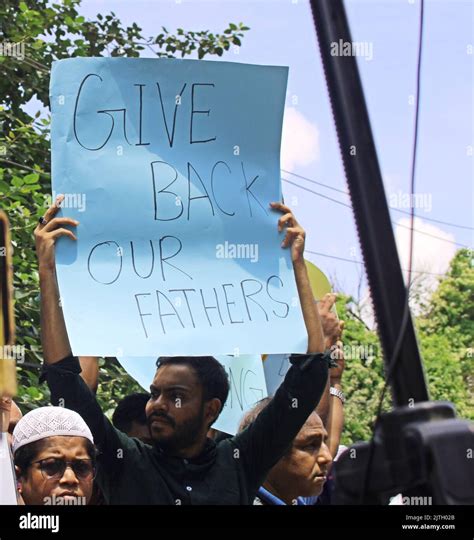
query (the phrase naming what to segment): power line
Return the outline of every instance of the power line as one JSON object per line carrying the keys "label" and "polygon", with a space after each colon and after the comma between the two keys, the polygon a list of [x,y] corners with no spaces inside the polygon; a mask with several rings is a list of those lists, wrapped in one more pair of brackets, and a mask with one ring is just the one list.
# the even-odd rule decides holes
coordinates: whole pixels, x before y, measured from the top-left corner
{"label": "power line", "polygon": [[[310,254],[328,258],[360,265],[365,265],[362,261],[326,254],[321,252],[317,252],[306,249],[304,251]],[[422,270],[412,270],[412,273],[426,274],[435,276],[439,276],[443,277],[447,274],[431,272]],[[409,271],[406,269],[401,269],[404,271]]]}
{"label": "power line", "polygon": [[[282,180],[299,188],[306,191],[330,201],[351,209],[351,205],[337,200],[327,196],[305,187],[299,184],[282,177]],[[467,245],[463,244],[425,232],[415,228],[413,230],[421,234],[432,237],[436,239],[456,245],[464,248],[469,249]],[[409,226],[402,225],[392,220],[391,219],[392,224],[411,230]]]}
{"label": "power line", "polygon": [[[413,230],[421,234],[432,237],[436,239],[442,240],[453,244],[464,248],[469,249],[469,246],[453,241],[446,239],[443,238],[424,231],[421,231],[418,229],[413,228]],[[411,226],[403,225],[399,223],[392,221],[395,225],[406,229],[411,230]]]}
{"label": "power line", "polygon": [[317,185],[320,185],[334,191],[347,195],[350,195],[347,191],[342,189],[336,188],[327,184],[320,182],[317,181],[296,173],[291,172],[284,169],[281,169],[281,171],[287,174],[290,174],[299,178],[300,178]]}
{"label": "power line", "polygon": [[[345,195],[350,195],[347,191],[342,189],[336,188],[327,184],[290,171],[285,170],[281,169],[282,172],[292,175],[305,180],[316,185],[322,186],[326,188]],[[416,216],[428,221],[467,230],[474,230],[474,227],[463,225],[455,224],[451,222],[436,219],[418,215]],[[389,206],[391,210],[411,216],[411,212]]]}
{"label": "power line", "polygon": [[286,182],[316,195],[320,196],[320,197],[335,203],[341,205],[350,209],[353,208],[348,204],[325,195],[300,185],[287,179],[282,177],[281,179]]}
{"label": "power line", "polygon": [[[418,217],[423,219],[426,221],[428,221],[444,225],[466,230],[474,230],[474,227],[472,227],[465,225],[454,224],[454,223],[444,221],[433,218],[429,218],[425,216],[415,215],[415,217]],[[396,208],[392,207],[389,207],[390,209],[400,213],[407,215],[411,216],[411,212]]]}

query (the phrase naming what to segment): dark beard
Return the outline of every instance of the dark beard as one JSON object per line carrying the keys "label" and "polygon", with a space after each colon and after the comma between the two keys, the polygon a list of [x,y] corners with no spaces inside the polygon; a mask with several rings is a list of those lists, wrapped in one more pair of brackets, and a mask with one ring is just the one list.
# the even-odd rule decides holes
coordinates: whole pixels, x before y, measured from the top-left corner
{"label": "dark beard", "polygon": [[159,440],[155,438],[153,440],[155,445],[161,449],[166,453],[172,455],[177,453],[181,450],[187,448],[196,442],[196,440],[203,428],[204,418],[204,403],[196,415],[180,425],[175,425],[173,435],[169,438],[161,439]]}

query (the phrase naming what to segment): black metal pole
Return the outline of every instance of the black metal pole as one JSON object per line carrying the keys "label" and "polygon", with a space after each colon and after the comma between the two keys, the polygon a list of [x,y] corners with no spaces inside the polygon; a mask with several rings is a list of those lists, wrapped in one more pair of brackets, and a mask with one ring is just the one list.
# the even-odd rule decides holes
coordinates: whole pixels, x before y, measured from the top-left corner
{"label": "black metal pole", "polygon": [[[393,396],[396,406],[408,405],[413,401],[428,401],[428,394],[420,355],[410,314],[406,310],[407,296],[397,252],[382,180],[356,60],[353,56],[331,55],[331,44],[352,43],[351,36],[342,0],[311,0],[311,6],[343,161],[359,236],[385,360],[386,372],[390,370],[389,361],[397,362],[391,382]],[[400,347],[394,358],[404,316],[406,322]]]}

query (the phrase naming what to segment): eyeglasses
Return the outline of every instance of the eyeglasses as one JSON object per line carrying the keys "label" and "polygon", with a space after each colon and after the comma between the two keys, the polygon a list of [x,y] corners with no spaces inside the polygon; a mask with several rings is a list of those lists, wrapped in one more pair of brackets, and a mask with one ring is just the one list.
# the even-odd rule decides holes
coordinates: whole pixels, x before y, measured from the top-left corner
{"label": "eyeglasses", "polygon": [[86,479],[90,477],[94,478],[96,473],[95,465],[91,459],[79,459],[71,461],[66,461],[60,458],[48,458],[31,463],[33,464],[38,463],[43,477],[48,480],[54,478],[62,478],[67,467],[71,468],[78,479]]}

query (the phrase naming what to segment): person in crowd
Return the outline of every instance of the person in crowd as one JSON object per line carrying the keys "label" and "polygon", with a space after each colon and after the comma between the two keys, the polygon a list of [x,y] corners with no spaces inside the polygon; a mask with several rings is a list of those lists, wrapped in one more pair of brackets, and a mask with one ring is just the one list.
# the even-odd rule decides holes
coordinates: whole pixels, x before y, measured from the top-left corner
{"label": "person in crowd", "polygon": [[[294,439],[290,447],[276,464],[271,468],[258,492],[255,504],[272,505],[302,505],[306,504],[305,498],[317,497],[322,492],[332,460],[328,445],[328,434],[318,414],[313,410]],[[272,402],[272,398],[265,398],[243,417],[239,430],[244,430],[259,417]]]}
{"label": "person in crowd", "polygon": [[335,484],[334,479],[334,466],[339,456],[347,447],[340,445],[340,441],[344,425],[344,409],[345,397],[342,390],[342,377],[345,366],[345,361],[342,341],[337,341],[331,348],[331,357],[335,365],[331,366],[329,377],[330,399],[328,417],[325,426],[328,432],[329,436],[327,445],[333,460],[332,466],[328,470],[327,480],[324,485],[322,493],[312,499],[306,499],[306,504],[326,505],[331,504]]}
{"label": "person in crowd", "polygon": [[[337,298],[336,294],[328,293],[317,303],[318,310],[323,330],[325,346],[325,350],[333,351],[337,343],[341,338],[344,326],[344,322],[339,320],[335,312],[334,307]],[[322,420],[325,427],[328,426],[331,396],[329,373],[328,377],[323,395],[317,407],[316,411]],[[334,354],[331,354],[332,365],[335,366]]]}
{"label": "person in crowd", "polygon": [[[343,406],[345,399],[342,393],[341,379],[345,366],[342,343],[338,340],[331,348],[331,355],[335,365],[329,371],[329,409],[325,424],[318,413],[320,406],[310,415],[293,442],[291,447],[275,466],[270,471],[259,490],[254,504],[271,505],[322,505],[331,504],[331,497],[334,486],[332,475],[332,465],[341,451],[340,440],[344,422]],[[254,421],[271,401],[271,397],[262,400],[242,418],[239,430],[241,431]],[[324,312],[319,314],[324,320]],[[333,301],[327,296],[326,300]],[[336,333],[340,338],[341,332]],[[329,332],[324,336],[327,339]]]}
{"label": "person in crowd", "polygon": [[320,400],[328,375],[328,354],[324,354],[324,340],[318,311],[314,301],[303,256],[306,234],[288,207],[280,203],[271,203],[271,208],[283,214],[278,221],[278,228],[287,232],[281,247],[290,249],[304,321],[308,334],[308,354],[291,356],[292,366],[269,406],[243,432],[218,444],[207,438],[208,429],[218,417],[225,403],[229,389],[227,376],[221,364],[213,357],[171,357],[159,359],[146,410],[153,446],[147,445],[135,438],[131,438],[114,428],[102,412],[93,393],[79,375],[81,369],[77,358],[72,355],[58,293],[54,259],[55,242],[59,237],[77,238],[67,226],[78,227],[78,222],[66,217],[56,217],[58,206],[54,205],[48,210],[35,231],[41,291],[42,340],[45,363],[42,378],[48,381],[53,403],[62,399],[66,406],[80,413],[88,425],[100,450],[98,480],[107,502],[121,504],[251,504],[257,491],[268,472],[284,453]]}
{"label": "person in crowd", "polygon": [[[3,396],[5,397],[0,397],[0,416],[5,424],[8,442],[11,448],[12,442],[12,437],[13,431],[18,422],[22,417],[22,412],[18,406],[11,397]],[[3,426],[2,429],[3,432]]]}
{"label": "person in crowd", "polygon": [[[152,443],[146,418],[145,407],[150,395],[146,393],[135,393],[122,399],[118,404],[111,420],[115,427],[131,437],[136,437],[148,444]],[[340,322],[332,309],[336,299],[336,294],[326,294],[318,304],[318,308],[324,335],[326,349],[333,349],[337,339],[341,337],[344,322]],[[99,373],[98,366],[98,358],[80,356],[79,361],[82,369],[81,376],[92,391],[96,394]],[[328,421],[330,406],[329,377],[328,383],[316,410],[321,417],[325,419],[324,424]],[[208,436],[217,442],[231,436],[210,428]],[[331,369],[331,374],[335,371]]]}
{"label": "person in crowd", "polygon": [[96,450],[90,429],[78,413],[63,407],[48,406],[34,409],[21,418],[14,428],[12,448],[19,492],[26,505],[69,505],[88,504],[91,498],[96,467]]}
{"label": "person in crowd", "polygon": [[112,422],[115,427],[130,437],[135,437],[148,444],[154,443],[151,438],[150,431],[145,411],[146,406],[150,398],[149,393],[133,393],[123,398],[118,404],[112,416]]}
{"label": "person in crowd", "polygon": [[15,476],[12,461],[12,453],[13,431],[16,425],[22,416],[22,412],[13,400],[10,395],[4,395],[0,397],[0,480],[0,498],[3,504],[12,504],[16,496],[17,504],[24,504],[19,493],[15,488]]}
{"label": "person in crowd", "polygon": [[329,370],[330,372],[329,378],[330,382],[330,407],[326,426],[329,433],[329,449],[334,459],[339,451],[339,445],[344,423],[344,408],[345,398],[342,387],[342,378],[345,367],[345,361],[342,341],[338,341],[331,349],[331,355],[336,365]]}

